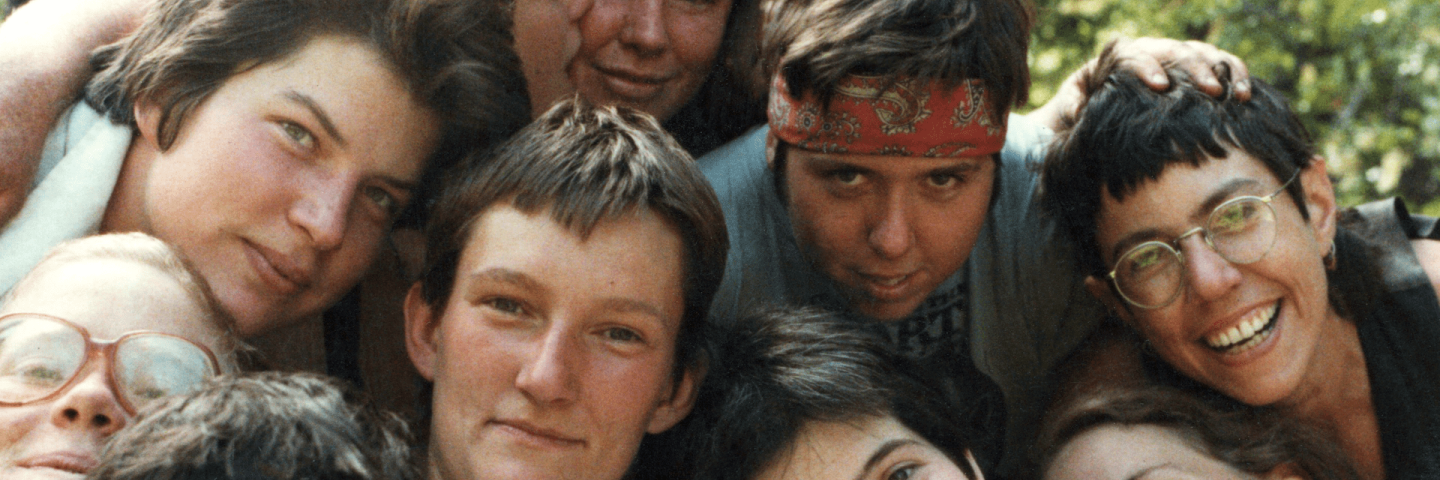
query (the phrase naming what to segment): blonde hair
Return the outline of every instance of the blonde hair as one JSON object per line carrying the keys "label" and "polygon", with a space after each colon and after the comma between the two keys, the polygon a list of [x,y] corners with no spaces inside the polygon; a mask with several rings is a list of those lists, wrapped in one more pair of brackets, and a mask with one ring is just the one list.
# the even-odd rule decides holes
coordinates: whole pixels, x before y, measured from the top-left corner
{"label": "blonde hair", "polygon": [[226,372],[238,372],[236,352],[246,348],[235,333],[235,321],[214,296],[208,284],[195,268],[176,248],[157,238],[141,233],[115,233],[91,236],[68,241],[54,247],[0,299],[0,305],[5,304],[22,293],[32,280],[65,265],[92,260],[115,260],[128,261],[153,268],[175,280],[185,293],[203,312],[207,320],[221,332],[215,341],[218,351],[214,352]]}

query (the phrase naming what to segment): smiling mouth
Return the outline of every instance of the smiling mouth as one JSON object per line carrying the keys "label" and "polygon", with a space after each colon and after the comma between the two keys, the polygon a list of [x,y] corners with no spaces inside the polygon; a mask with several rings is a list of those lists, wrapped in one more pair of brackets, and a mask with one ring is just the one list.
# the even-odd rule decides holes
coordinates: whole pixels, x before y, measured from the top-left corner
{"label": "smiling mouth", "polygon": [[1229,355],[1234,355],[1246,352],[1268,339],[1274,330],[1280,309],[1278,301],[1267,308],[1257,309],[1248,317],[1235,326],[1223,332],[1206,337],[1204,340],[1208,347],[1215,351]]}
{"label": "smiling mouth", "polygon": [[605,77],[607,86],[611,93],[636,102],[656,95],[673,76],[638,74],[623,70],[607,68],[596,66],[595,70]]}
{"label": "smiling mouth", "polygon": [[70,453],[51,453],[20,462],[19,466],[26,468],[47,468],[80,475],[84,475],[96,465],[96,460],[92,457]]}
{"label": "smiling mouth", "polygon": [[502,421],[495,421],[496,426],[522,438],[529,443],[552,448],[570,448],[583,446],[584,440],[568,437],[558,432],[543,429],[522,423]]}

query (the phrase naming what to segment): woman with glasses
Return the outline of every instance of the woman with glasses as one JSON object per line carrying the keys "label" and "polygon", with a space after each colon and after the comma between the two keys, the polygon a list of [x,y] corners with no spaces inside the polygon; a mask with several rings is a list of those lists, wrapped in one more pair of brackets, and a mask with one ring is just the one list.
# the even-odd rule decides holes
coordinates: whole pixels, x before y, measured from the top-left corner
{"label": "woman with glasses", "polygon": [[56,247],[28,274],[17,283],[0,304],[0,479],[79,478],[96,465],[99,449],[109,437],[129,422],[136,411],[165,396],[196,390],[210,377],[235,370],[233,323],[218,306],[201,277],[171,247],[154,238],[138,234],[112,234],[71,241]]}
{"label": "woman with glasses", "polygon": [[1340,212],[1325,166],[1304,128],[1275,90],[1256,80],[1250,101],[1208,98],[1183,79],[1170,92],[1149,92],[1117,69],[1108,54],[1087,83],[1094,94],[1061,136],[1044,171],[1045,204],[1067,231],[1090,274],[1087,288],[1145,340],[1142,349],[1157,375],[1210,390],[1247,405],[1267,407],[1324,431],[1338,442],[1365,478],[1440,478],[1440,354],[1440,316],[1434,279],[1440,278],[1440,252],[1432,234],[1433,220],[1409,216],[1398,202],[1385,202]]}
{"label": "woman with glasses", "polygon": [[[725,331],[714,348],[714,361],[691,415],[672,432],[661,435],[641,459],[638,478],[690,478],[696,480],[812,480],[845,479],[888,480],[923,479],[963,480],[984,478],[969,446],[980,432],[960,422],[967,412],[955,412],[907,360],[891,350],[887,343],[863,325],[817,309],[775,309],[747,316]],[[990,383],[973,386],[998,394],[998,387]]]}

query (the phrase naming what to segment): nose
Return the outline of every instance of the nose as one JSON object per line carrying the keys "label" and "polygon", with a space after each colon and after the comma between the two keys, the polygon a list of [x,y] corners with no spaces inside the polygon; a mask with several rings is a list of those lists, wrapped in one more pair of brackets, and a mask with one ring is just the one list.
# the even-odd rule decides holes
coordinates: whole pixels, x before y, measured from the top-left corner
{"label": "nose", "polygon": [[1209,300],[1217,299],[1236,286],[1241,281],[1241,273],[1236,267],[1210,247],[1198,234],[1186,238],[1180,243],[1185,256],[1185,266],[1188,277],[1188,289],[1200,299]]}
{"label": "nose", "polygon": [[307,233],[315,247],[321,250],[330,250],[339,247],[343,240],[352,201],[358,182],[344,175],[330,175],[317,173],[313,179],[301,183],[302,192],[291,207],[289,215],[291,221]]}
{"label": "nose", "polygon": [[571,333],[562,328],[552,326],[543,336],[533,355],[523,367],[516,380],[516,387],[538,405],[562,404],[575,399],[577,391],[573,361],[579,347]]}
{"label": "nose", "polygon": [[914,233],[908,217],[908,207],[904,198],[899,192],[889,194],[879,206],[878,218],[873,221],[868,234],[868,241],[873,251],[881,257],[891,259],[898,258],[907,253],[914,243]]}
{"label": "nose", "polygon": [[90,430],[97,432],[101,438],[106,438],[125,426],[128,420],[128,415],[120,404],[115,392],[110,389],[105,373],[105,369],[91,367],[88,373],[82,372],[85,376],[55,401],[51,414],[52,423],[61,428],[70,428]]}
{"label": "nose", "polygon": [[642,55],[648,56],[661,54],[668,46],[668,34],[665,23],[664,0],[628,0],[626,8],[625,23],[619,38],[622,43],[629,46]]}

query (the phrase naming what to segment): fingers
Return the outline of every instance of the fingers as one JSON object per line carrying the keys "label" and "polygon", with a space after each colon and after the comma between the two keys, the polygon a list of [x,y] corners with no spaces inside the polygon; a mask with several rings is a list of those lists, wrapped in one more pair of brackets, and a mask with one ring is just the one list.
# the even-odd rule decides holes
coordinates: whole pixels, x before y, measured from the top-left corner
{"label": "fingers", "polygon": [[1191,40],[1183,42],[1171,39],[1145,37],[1116,43],[1115,53],[1124,67],[1136,73],[1148,86],[1158,91],[1168,89],[1170,82],[1164,66],[1169,65],[1187,72],[1198,89],[1212,96],[1222,96],[1225,92],[1219,80],[1223,75],[1232,86],[1235,97],[1239,100],[1248,100],[1250,95],[1249,72],[1245,64],[1235,55],[1205,43]]}

